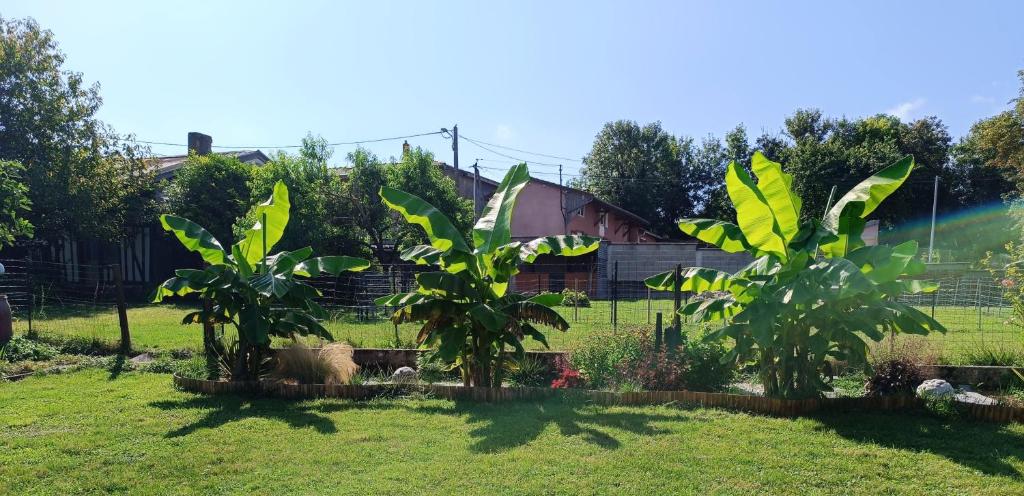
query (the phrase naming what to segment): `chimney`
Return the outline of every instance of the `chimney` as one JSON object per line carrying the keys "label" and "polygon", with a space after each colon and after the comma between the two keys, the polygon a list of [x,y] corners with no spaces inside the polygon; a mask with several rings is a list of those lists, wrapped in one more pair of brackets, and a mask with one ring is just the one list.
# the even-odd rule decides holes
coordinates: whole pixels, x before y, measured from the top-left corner
{"label": "chimney", "polygon": [[195,132],[189,132],[187,141],[189,153],[193,151],[198,155],[207,155],[211,153],[212,145],[212,137],[203,133]]}
{"label": "chimney", "polygon": [[409,154],[410,150],[410,146],[407,140],[406,139],[403,143],[402,148],[402,154],[403,158]]}

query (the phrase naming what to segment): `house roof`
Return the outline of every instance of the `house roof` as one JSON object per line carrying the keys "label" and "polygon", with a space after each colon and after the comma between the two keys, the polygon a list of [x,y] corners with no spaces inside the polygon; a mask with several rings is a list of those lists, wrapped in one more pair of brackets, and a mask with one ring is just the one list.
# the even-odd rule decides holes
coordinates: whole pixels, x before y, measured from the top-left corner
{"label": "house roof", "polygon": [[[187,159],[189,155],[177,155],[173,156],[166,156],[149,159],[146,161],[153,167],[157,179],[166,179],[173,175],[174,171],[182,167]],[[244,163],[263,164],[270,161],[269,157],[259,150],[240,150],[236,151],[220,152],[215,153],[218,155],[235,157]]]}
{"label": "house roof", "polygon": [[[646,227],[651,223],[642,217],[614,204],[604,201],[597,197],[592,193],[565,185],[561,185],[531,176],[531,181],[549,186],[555,188],[561,188],[563,191],[573,193],[584,199],[579,205],[575,205],[573,210],[580,208],[589,203],[595,203],[599,206],[615,212],[625,217],[629,218]],[[468,177],[473,177],[473,173],[465,169],[457,169],[443,162],[435,162],[440,166]],[[480,182],[494,186],[499,186],[498,182],[480,175]]]}

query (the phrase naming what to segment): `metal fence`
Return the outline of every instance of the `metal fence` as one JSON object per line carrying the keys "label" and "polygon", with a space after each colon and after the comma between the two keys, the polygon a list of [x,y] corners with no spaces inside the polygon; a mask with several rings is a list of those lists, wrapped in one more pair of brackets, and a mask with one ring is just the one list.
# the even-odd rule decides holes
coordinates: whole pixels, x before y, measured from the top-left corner
{"label": "metal fence", "polygon": [[[533,265],[515,277],[511,289],[525,293],[558,292],[566,289],[585,293],[590,299],[558,308],[572,327],[567,333],[552,331],[547,336],[553,349],[567,349],[599,332],[638,326],[653,327],[659,312],[668,323],[673,310],[672,293],[651,291],[642,284],[644,279],[676,265],[673,261],[632,263],[621,261],[609,267],[597,263]],[[113,272],[117,266],[79,266],[72,270],[62,264],[7,260],[7,273],[0,278],[0,290],[6,291],[14,309],[16,333],[33,331],[41,335],[72,336],[115,342],[120,338]],[[1013,311],[1003,296],[1003,287],[984,272],[962,272],[934,275],[941,288],[936,293],[908,296],[904,300],[931,315],[950,329],[946,334],[915,338],[923,348],[949,362],[984,362],[984,354],[1017,354],[1024,360],[1024,331],[1014,323]],[[393,309],[376,306],[372,301],[381,295],[414,290],[416,274],[425,268],[399,264],[370,271],[311,281],[322,292],[321,303],[332,315],[324,324],[336,338],[363,347],[411,347],[419,326],[410,323],[395,327],[388,319]],[[128,305],[127,316],[135,348],[199,348],[202,334],[198,326],[182,326],[180,320],[188,310],[198,307],[197,301],[185,299],[175,304],[151,305],[139,299]],[[686,324],[684,329],[693,337],[705,330],[700,325]],[[143,295],[153,288],[129,288],[129,293]],[[538,343],[528,343],[528,348],[541,348]]]}

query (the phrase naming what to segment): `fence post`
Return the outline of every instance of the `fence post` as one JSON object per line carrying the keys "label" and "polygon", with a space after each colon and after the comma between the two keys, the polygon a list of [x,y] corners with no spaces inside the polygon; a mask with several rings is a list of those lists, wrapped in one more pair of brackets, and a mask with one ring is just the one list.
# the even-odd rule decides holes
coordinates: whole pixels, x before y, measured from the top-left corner
{"label": "fence post", "polygon": [[120,331],[120,348],[121,354],[128,354],[131,350],[131,340],[127,315],[125,295],[123,285],[123,278],[120,264],[113,264],[113,276],[116,288],[116,303],[118,315]]}
{"label": "fence post", "polygon": [[651,289],[647,287],[647,324],[650,324],[651,314]]}
{"label": "fence post", "polygon": [[673,325],[671,335],[671,339],[666,339],[669,343],[669,347],[674,349],[677,345],[681,343],[681,324],[679,312],[681,305],[681,264],[677,264],[674,272],[673,283]]}
{"label": "fence post", "polygon": [[661,312],[656,313],[655,328],[655,351],[660,351],[663,341],[663,317]]}
{"label": "fence post", "polygon": [[28,331],[28,335],[32,337],[33,333],[32,320],[34,308],[34,299],[35,295],[33,283],[34,283],[33,274],[34,270],[33,269],[31,257],[26,257],[25,270],[25,288],[27,292],[28,310],[27,315]]}
{"label": "fence post", "polygon": [[616,260],[614,264],[613,283],[612,319],[613,330],[617,330],[617,316],[618,294],[618,260]]}
{"label": "fence post", "polygon": [[578,286],[579,280],[574,278],[574,322],[578,322],[579,312],[579,291]]}

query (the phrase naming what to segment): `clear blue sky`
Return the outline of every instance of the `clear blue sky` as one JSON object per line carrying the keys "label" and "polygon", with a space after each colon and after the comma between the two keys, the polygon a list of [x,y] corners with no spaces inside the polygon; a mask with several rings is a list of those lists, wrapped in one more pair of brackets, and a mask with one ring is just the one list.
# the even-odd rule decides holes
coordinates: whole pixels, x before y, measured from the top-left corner
{"label": "clear blue sky", "polygon": [[[428,132],[457,123],[465,136],[507,146],[567,157],[583,157],[604,122],[623,118],[646,122],[658,120],[674,135],[719,135],[741,122],[752,135],[779,130],[784,117],[799,107],[820,107],[827,115],[854,117],[889,111],[908,119],[933,114],[947,123],[955,137],[966,133],[971,123],[1005,108],[1018,89],[1016,71],[1024,67],[1024,2],[821,2],[527,2],[224,2],[65,2],[6,0],[0,8],[2,17],[33,17],[55,34],[67,56],[67,67],[101,83],[105,102],[99,116],[121,132],[134,132],[139,139],[183,143],[190,129],[213,135],[215,145],[271,145],[295,144],[309,131],[336,142]],[[511,162],[463,141],[460,156],[464,166],[477,158],[498,159],[480,165],[504,168]],[[437,135],[410,140],[451,162],[449,143]],[[384,158],[400,153],[400,141],[367,146]],[[182,153],[181,147],[154,146],[154,153]],[[334,161],[340,165],[352,147],[338,147]],[[578,170],[579,162],[563,161],[569,174]],[[552,167],[534,166],[533,171],[553,171]]]}

